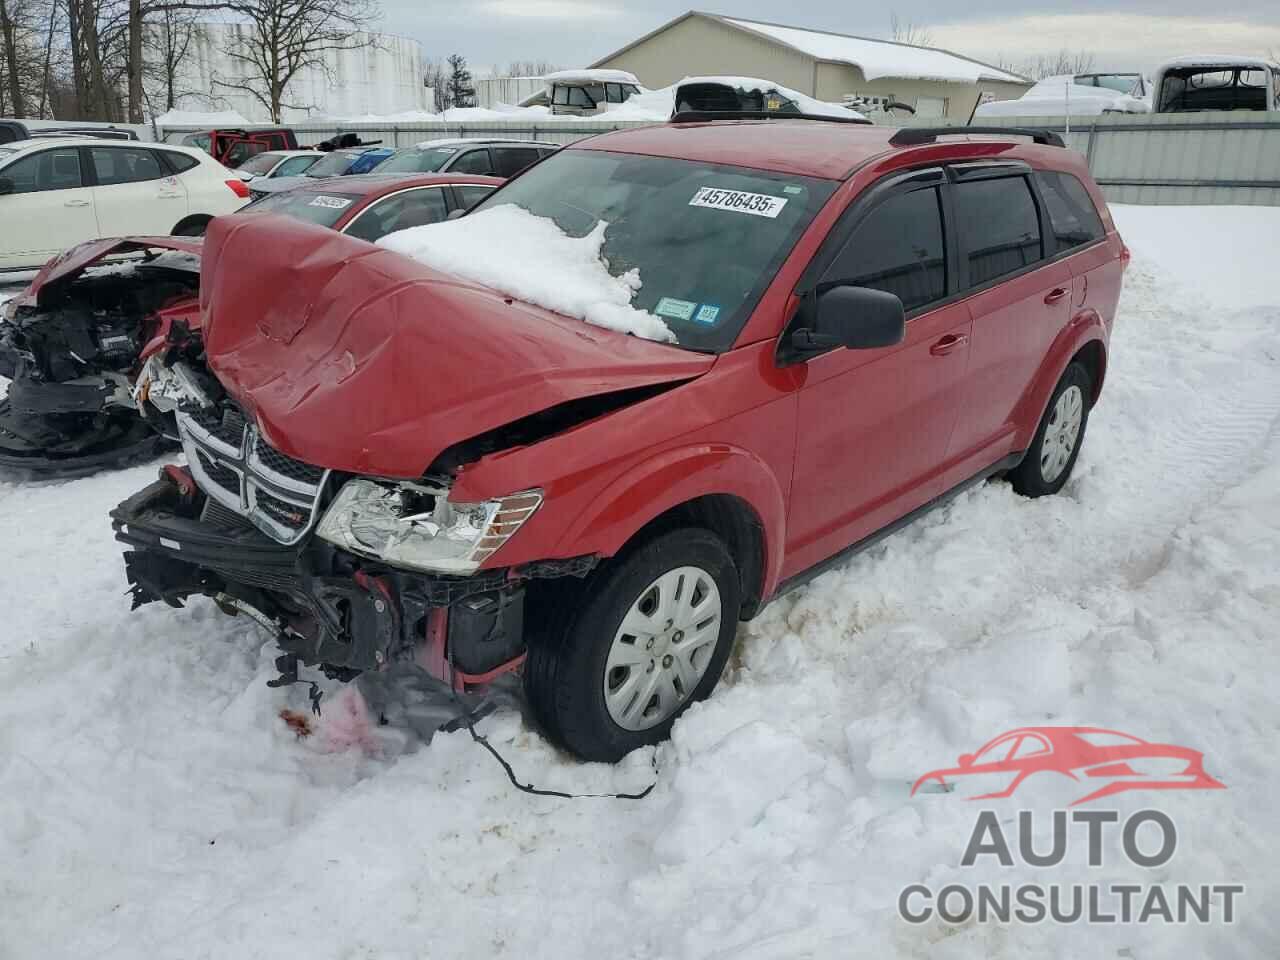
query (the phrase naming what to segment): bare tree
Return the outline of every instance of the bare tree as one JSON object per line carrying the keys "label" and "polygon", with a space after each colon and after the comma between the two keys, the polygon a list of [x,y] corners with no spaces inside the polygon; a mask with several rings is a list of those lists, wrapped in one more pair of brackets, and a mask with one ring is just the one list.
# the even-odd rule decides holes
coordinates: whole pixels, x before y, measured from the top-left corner
{"label": "bare tree", "polygon": [[449,71],[443,62],[434,59],[424,62],[424,85],[433,90],[433,104],[434,112],[441,113],[448,109],[452,104],[448,89]]}
{"label": "bare tree", "polygon": [[188,14],[165,7],[148,23],[143,35],[143,63],[144,95],[153,113],[173,110],[184,95],[199,92],[180,87],[181,70],[192,44],[200,34],[201,28]]}
{"label": "bare tree", "polygon": [[281,122],[283,107],[301,108],[306,105],[287,103],[289,84],[302,71],[309,68],[328,72],[326,55],[336,51],[351,50],[370,44],[370,38],[358,34],[377,20],[380,14],[376,0],[231,0],[224,6],[244,22],[232,35],[224,51],[229,60],[241,68],[241,76],[232,78],[215,77],[215,86],[248,94],[267,110],[273,122]]}
{"label": "bare tree", "polygon": [[3,64],[2,90],[6,112],[19,119],[25,118],[25,99],[21,81],[22,66],[19,53],[20,37],[23,27],[19,19],[21,11],[14,9],[12,0],[0,0],[0,60]]}
{"label": "bare tree", "polygon": [[891,40],[908,45],[925,47],[932,46],[934,41],[931,30],[926,26],[917,24],[911,21],[902,21],[896,12],[890,12],[890,24]]}
{"label": "bare tree", "polygon": [[1035,80],[1053,76],[1082,74],[1090,72],[1094,68],[1095,54],[1087,51],[1071,51],[1064,48],[1056,53],[1048,55],[1040,55],[1026,59],[1017,71]]}
{"label": "bare tree", "polygon": [[531,78],[544,76],[562,69],[559,65],[543,60],[519,60],[511,62],[506,68],[495,68],[492,75],[496,78]]}

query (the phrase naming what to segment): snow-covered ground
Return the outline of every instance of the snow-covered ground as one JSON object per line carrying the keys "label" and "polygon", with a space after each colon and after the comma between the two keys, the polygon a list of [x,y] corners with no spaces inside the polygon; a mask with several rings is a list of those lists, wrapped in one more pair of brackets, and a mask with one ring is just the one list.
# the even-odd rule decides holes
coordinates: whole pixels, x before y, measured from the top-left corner
{"label": "snow-covered ground", "polygon": [[[276,714],[303,694],[266,689],[273,653],[251,622],[225,618],[206,603],[130,612],[106,510],[155,476],[153,465],[66,483],[0,485],[0,563],[0,958],[450,957],[789,958],[1269,958],[1280,942],[1277,736],[1280,732],[1280,291],[1268,274],[1275,259],[1280,209],[1117,208],[1134,257],[1117,323],[1108,382],[1073,479],[1059,498],[1022,501],[1003,483],[985,484],[769,609],[740,632],[740,647],[718,692],[677,723],[672,743],[613,767],[570,762],[507,711],[480,725],[527,781],[575,792],[632,790],[659,779],[646,801],[564,800],[519,794],[465,732],[440,735],[422,749],[324,751],[343,714],[335,697],[315,737],[298,741]],[[1180,830],[1176,856],[1156,871],[1122,865],[1110,840],[1103,868],[1087,868],[1081,841],[1059,868],[958,867],[978,807],[953,794],[907,796],[911,780],[1010,728],[1035,724],[1103,726],[1200,750],[1226,791],[1126,793],[1095,807],[1166,810]],[[906,883],[1111,881],[1246,884],[1235,925],[907,925],[896,916],[895,898]],[[1215,251],[1259,282],[1242,298],[1240,278],[1200,258]],[[1235,223],[1252,222],[1257,242],[1242,240]]]}

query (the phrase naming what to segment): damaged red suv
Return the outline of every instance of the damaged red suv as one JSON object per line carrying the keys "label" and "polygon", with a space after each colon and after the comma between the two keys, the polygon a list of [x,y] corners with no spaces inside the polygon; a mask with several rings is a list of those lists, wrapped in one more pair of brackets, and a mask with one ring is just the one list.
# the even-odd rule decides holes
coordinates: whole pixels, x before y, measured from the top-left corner
{"label": "damaged red suv", "polygon": [[283,683],[305,663],[341,680],[409,661],[458,691],[475,691],[504,673],[519,672],[534,716],[554,740],[584,759],[611,760],[664,738],[684,708],[711,693],[729,656],[737,626],[768,602],[976,481],[1000,473],[1028,497],[1058,492],[1069,476],[1101,390],[1126,251],[1082,158],[1042,131],[893,130],[818,118],[686,113],[660,126],[611,133],[571,145],[520,174],[446,231],[507,205],[549,221],[572,238],[603,232],[603,264],[613,276],[639,276],[630,306],[662,321],[666,342],[644,339],[537,306],[511,284],[464,281],[393,252],[288,220],[235,217],[213,222],[206,241],[200,292],[209,379],[170,385],[187,460],[112,512],[136,604],[210,596],[227,612],[245,611],[277,632]]}

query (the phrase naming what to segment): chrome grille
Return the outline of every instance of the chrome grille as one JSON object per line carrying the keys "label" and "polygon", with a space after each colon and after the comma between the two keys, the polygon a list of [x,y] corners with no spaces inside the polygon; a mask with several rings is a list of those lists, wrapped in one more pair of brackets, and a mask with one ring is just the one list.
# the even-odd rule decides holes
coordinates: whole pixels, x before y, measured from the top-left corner
{"label": "chrome grille", "polygon": [[293,544],[302,539],[316,522],[319,500],[329,471],[293,459],[277,451],[264,441],[254,425],[246,423],[238,411],[229,408],[223,415],[179,413],[177,417],[179,432],[191,471],[202,491],[222,508],[246,518],[257,528],[281,544]]}

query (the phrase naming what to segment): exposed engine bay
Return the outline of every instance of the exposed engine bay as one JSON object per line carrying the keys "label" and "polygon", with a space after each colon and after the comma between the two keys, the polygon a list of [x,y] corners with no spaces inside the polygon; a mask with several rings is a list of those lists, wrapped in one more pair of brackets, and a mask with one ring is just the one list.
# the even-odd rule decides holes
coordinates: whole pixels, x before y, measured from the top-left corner
{"label": "exposed engine bay", "polygon": [[145,415],[137,406],[132,388],[146,343],[175,325],[185,329],[188,323],[198,326],[199,260],[189,254],[171,250],[119,263],[93,266],[44,285],[34,303],[19,304],[11,319],[0,327],[0,374],[13,378],[6,399],[0,402],[0,465],[46,476],[74,475],[173,448],[173,431],[160,417]]}

